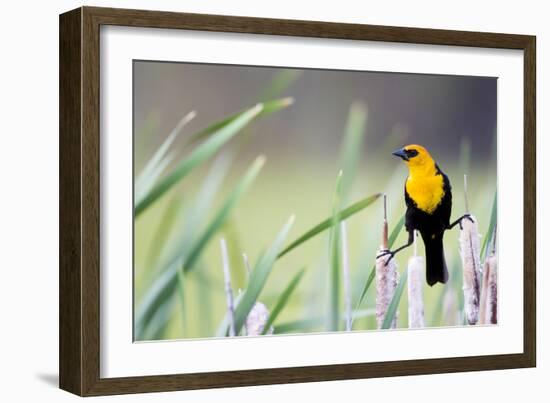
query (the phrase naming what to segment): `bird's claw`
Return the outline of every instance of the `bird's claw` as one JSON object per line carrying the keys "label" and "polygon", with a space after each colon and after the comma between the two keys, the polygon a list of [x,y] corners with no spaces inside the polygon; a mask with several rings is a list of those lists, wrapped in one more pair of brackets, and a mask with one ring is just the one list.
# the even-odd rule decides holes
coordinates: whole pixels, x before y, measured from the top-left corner
{"label": "bird's claw", "polygon": [[463,230],[462,222],[464,219],[468,219],[471,223],[474,223],[474,221],[471,215],[472,214],[466,213],[460,218],[459,222],[459,226],[460,230]]}
{"label": "bird's claw", "polygon": [[376,256],[376,259],[378,259],[384,256],[389,255],[390,255],[388,259],[385,261],[384,266],[387,266],[390,261],[392,260],[395,255],[395,252],[390,250],[385,250],[380,253],[380,254]]}

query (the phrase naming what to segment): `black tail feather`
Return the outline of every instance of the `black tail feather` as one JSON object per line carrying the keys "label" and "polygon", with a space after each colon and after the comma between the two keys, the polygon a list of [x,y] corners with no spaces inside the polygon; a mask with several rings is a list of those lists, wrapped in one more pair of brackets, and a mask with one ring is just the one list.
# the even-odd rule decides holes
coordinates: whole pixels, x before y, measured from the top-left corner
{"label": "black tail feather", "polygon": [[443,244],[443,234],[439,235],[426,234],[428,235],[421,234],[425,245],[426,265],[426,280],[429,285],[432,286],[438,282],[445,283],[448,281],[448,272],[445,259]]}

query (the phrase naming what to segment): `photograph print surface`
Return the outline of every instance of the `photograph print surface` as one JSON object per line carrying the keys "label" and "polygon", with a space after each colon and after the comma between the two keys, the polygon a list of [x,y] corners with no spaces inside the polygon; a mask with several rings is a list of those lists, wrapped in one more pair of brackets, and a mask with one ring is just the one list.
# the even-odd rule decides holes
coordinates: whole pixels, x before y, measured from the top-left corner
{"label": "photograph print surface", "polygon": [[498,323],[497,176],[497,78],[459,76],[143,61],[133,61],[134,222],[134,341],[227,337],[264,337],[313,333],[463,326],[494,325]]}

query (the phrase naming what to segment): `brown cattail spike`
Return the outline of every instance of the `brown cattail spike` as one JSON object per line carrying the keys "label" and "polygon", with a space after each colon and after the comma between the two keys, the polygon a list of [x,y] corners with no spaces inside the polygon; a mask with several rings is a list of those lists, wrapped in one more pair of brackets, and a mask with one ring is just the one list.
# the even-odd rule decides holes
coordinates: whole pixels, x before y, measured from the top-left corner
{"label": "brown cattail spike", "polygon": [[[479,276],[481,272],[480,251],[480,242],[477,221],[473,215],[469,215],[469,219],[465,219],[461,221],[460,242],[460,251],[462,260],[463,274],[464,311],[467,322],[471,325],[475,325],[478,321],[479,317],[480,297],[480,281]],[[464,193],[466,210],[468,210],[467,187],[467,176],[464,174]]]}
{"label": "brown cattail spike", "polygon": [[498,289],[497,285],[498,277],[498,259],[496,255],[493,254],[487,258],[487,266],[489,270],[488,279],[486,307],[485,322],[489,324],[497,324],[498,320],[498,311],[497,313],[498,305],[498,294],[497,296]]}
{"label": "brown cattail spike", "polygon": [[[389,260],[387,255],[380,256],[383,252],[388,250],[388,229],[386,203],[386,195],[384,195],[384,216],[383,227],[382,244],[380,249],[377,254],[376,265],[376,277],[376,311],[377,325],[379,329],[383,326],[386,313],[397,286],[398,280],[397,266],[394,259]],[[391,323],[390,328],[395,328],[397,321],[397,314]]]}
{"label": "brown cattail spike", "polygon": [[460,232],[460,249],[462,261],[463,273],[464,308],[467,321],[470,325],[476,324],[479,316],[480,292],[480,285],[479,276],[481,266],[480,259],[480,243],[477,222],[473,216],[470,216],[473,222],[467,219],[463,220],[462,225],[462,229]]}

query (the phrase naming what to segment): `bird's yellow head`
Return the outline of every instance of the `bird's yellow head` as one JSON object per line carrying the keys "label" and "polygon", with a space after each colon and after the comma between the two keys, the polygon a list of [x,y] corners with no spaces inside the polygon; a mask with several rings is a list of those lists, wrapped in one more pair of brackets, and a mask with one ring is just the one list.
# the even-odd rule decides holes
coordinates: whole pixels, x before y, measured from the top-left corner
{"label": "bird's yellow head", "polygon": [[414,177],[429,176],[434,175],[437,171],[436,163],[427,150],[423,146],[412,144],[414,145],[408,145],[400,149],[393,152],[393,155],[401,158],[405,163],[409,169],[409,175]]}
{"label": "bird's yellow head", "polygon": [[434,161],[429,152],[422,146],[413,144],[414,145],[408,145],[400,149],[393,152],[392,154],[396,156],[401,158],[410,169],[426,167],[434,167]]}

